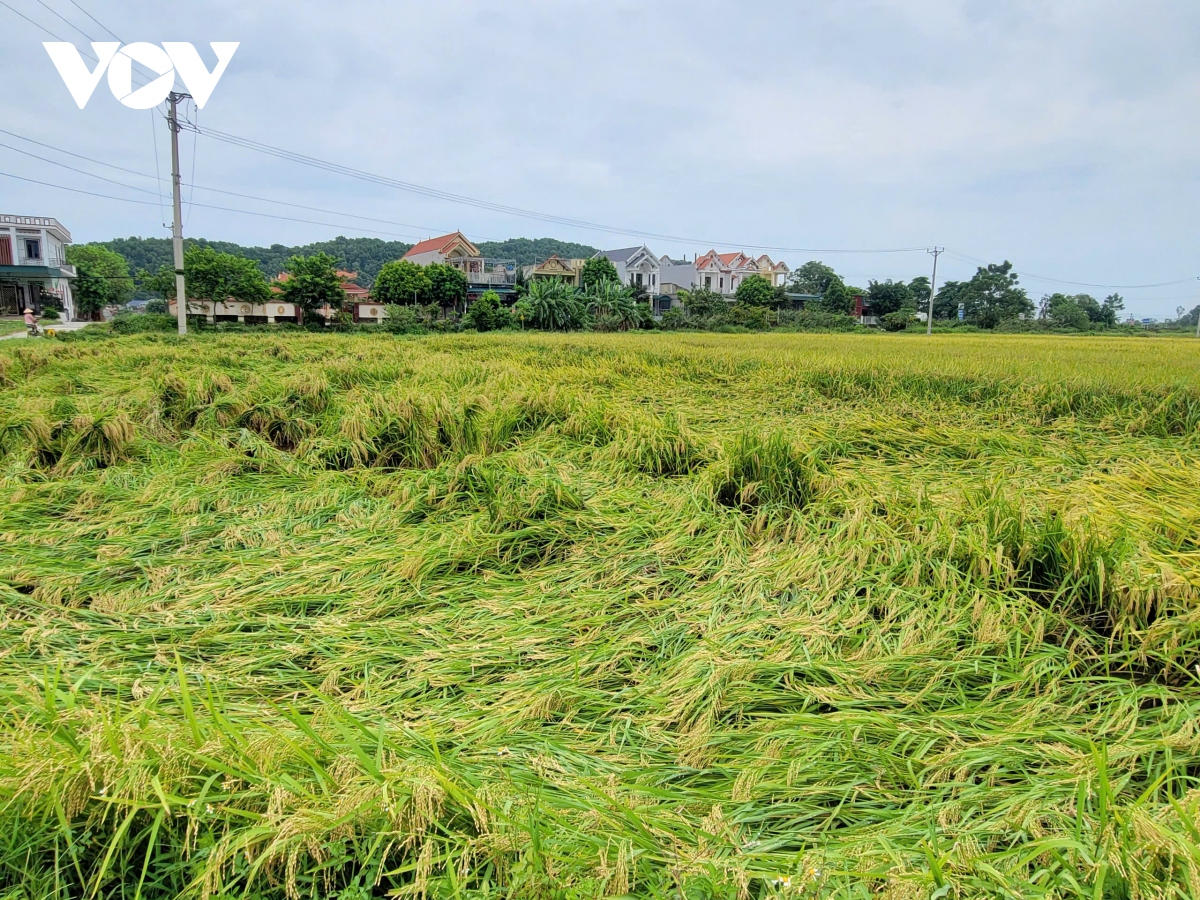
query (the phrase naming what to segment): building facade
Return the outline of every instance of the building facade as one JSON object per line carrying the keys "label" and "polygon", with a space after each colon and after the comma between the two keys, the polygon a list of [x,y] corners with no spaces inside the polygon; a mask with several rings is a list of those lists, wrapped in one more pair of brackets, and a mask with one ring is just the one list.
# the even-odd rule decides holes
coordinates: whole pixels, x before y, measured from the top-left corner
{"label": "building facade", "polygon": [[594,258],[607,258],[616,269],[619,282],[623,285],[640,287],[652,295],[660,294],[661,284],[661,268],[660,261],[645,245],[638,247],[599,252]]}
{"label": "building facade", "polygon": [[767,279],[773,287],[782,287],[786,285],[791,270],[784,262],[776,263],[766,254],[756,258],[742,251],[721,254],[712,250],[697,258],[694,265],[696,272],[695,285],[728,296],[736,294],[737,289],[745,279],[753,275],[759,275]]}
{"label": "building facade", "polygon": [[55,218],[0,214],[0,315],[12,316],[22,314],[24,309],[29,308],[39,315],[47,308],[61,309],[68,321],[74,318],[74,303],[70,282],[76,275],[76,270],[65,262],[65,249],[71,242],[71,234]]}
{"label": "building facade", "polygon": [[503,301],[510,302],[515,299],[516,261],[486,258],[476,246],[459,231],[417,243],[403,258],[422,266],[437,264],[451,265],[467,275],[468,285],[467,295],[469,304],[490,289],[499,295]]}
{"label": "building facade", "polygon": [[533,266],[527,266],[523,268],[523,273],[529,281],[556,279],[573,288],[582,288],[582,270],[586,260],[580,259],[563,259],[556,255],[552,255],[545,260]]}

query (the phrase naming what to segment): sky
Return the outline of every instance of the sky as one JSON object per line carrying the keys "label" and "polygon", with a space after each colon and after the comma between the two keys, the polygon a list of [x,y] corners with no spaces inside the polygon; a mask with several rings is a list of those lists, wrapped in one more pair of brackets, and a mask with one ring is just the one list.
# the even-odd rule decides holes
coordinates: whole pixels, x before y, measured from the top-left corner
{"label": "sky", "polygon": [[[309,243],[343,234],[409,241],[457,230],[476,240],[550,236],[609,249],[646,243],[660,256],[748,248],[796,266],[815,257],[835,267],[851,285],[932,274],[929,247],[942,247],[937,280],[969,278],[980,263],[1012,260],[1030,294],[1120,292],[1133,315],[1166,318],[1200,303],[1200,4],[1192,0],[641,0],[473,0],[145,2],[134,0],[1,0],[0,78],[0,212],[56,216],[79,242],[129,236],[169,236],[169,203],[169,133],[161,112],[126,109],[102,81],[84,110],[78,109],[40,42],[61,38],[87,51],[89,40],[191,41],[211,68],[210,40],[241,43],[205,108],[184,110],[197,125],[413,185],[579,223],[550,222],[375,183],[285,160],[187,131],[181,135],[186,235],[257,245]],[[64,155],[63,150],[131,171],[122,171]]]}

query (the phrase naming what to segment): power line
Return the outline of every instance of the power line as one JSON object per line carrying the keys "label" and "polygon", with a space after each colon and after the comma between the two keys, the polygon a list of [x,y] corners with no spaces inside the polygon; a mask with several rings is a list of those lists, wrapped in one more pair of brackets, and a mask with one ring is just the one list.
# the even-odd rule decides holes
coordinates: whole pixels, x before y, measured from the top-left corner
{"label": "power line", "polygon": [[356,169],[210,128],[200,129],[190,125],[202,135],[239,147],[367,182],[437,199],[514,216],[577,228],[645,239],[654,239],[687,244],[701,244],[713,246],[741,246],[746,249],[763,250],[786,253],[866,254],[925,252],[925,247],[843,250],[787,247],[741,243],[659,233],[619,227],[543,213],[449,192]]}
{"label": "power line", "polygon": [[89,41],[95,43],[95,39],[82,30],[82,29],[75,25],[47,4],[42,0],[36,0],[39,4],[53,15],[78,32]]}
{"label": "power line", "polygon": [[[349,218],[414,229],[420,234],[432,230],[425,226],[380,219],[337,210],[315,207],[231,191],[189,184],[189,188],[235,197]],[[135,191],[155,195],[153,191],[112,179],[0,142],[1,147],[80,174]],[[42,142],[22,137],[4,129],[0,129],[0,133],[11,135],[57,152],[140,177],[157,181],[160,187],[164,179],[123,167],[110,164],[52,146]],[[157,194],[161,202],[161,189]],[[196,202],[196,206],[205,206]],[[223,209],[225,207],[209,207]]]}
{"label": "power line", "polygon": [[113,32],[100,22],[78,3],[74,0],[69,0],[69,2],[101,28],[116,40],[125,43]]}
{"label": "power line", "polygon": [[[209,204],[195,203],[197,207],[235,213],[245,215],[316,225],[338,229],[346,229],[364,233],[381,235],[397,238],[411,238],[412,234],[402,234],[363,228],[356,226],[284,216],[249,210],[244,210]],[[99,193],[38,180],[1,171],[0,176],[65,191],[123,202],[149,206],[157,205],[155,201],[142,200]]]}
{"label": "power line", "polygon": [[[1101,284],[1066,280],[1042,276],[1022,270],[1016,270],[1020,276],[1034,280],[1080,287],[1089,287],[1103,289],[1145,289],[1170,286],[1192,282],[1196,280],[1195,276],[1178,280],[1148,284],[1134,285]],[[949,251],[949,255],[961,261],[989,265],[986,261],[955,251]]]}

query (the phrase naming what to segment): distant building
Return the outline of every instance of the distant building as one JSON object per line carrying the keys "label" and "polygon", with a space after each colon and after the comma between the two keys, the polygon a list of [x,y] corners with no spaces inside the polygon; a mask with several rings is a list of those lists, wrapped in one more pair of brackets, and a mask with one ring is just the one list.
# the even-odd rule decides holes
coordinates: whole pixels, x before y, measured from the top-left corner
{"label": "distant building", "polygon": [[713,249],[698,258],[694,264],[697,286],[728,296],[736,294],[738,288],[745,279],[753,275],[759,275],[767,279],[773,287],[784,287],[791,269],[783,262],[776,263],[765,254],[755,258],[742,251],[719,254]]}
{"label": "distant building", "polygon": [[556,279],[571,287],[578,288],[582,287],[582,270],[587,260],[581,259],[575,259],[565,260],[556,255],[552,255],[544,261],[535,265],[524,267],[523,272],[526,278],[531,281]]}
{"label": "distant building", "polygon": [[643,246],[600,252],[594,258],[607,258],[616,269],[619,282],[623,285],[639,287],[652,295],[659,294],[661,285],[661,266],[659,260],[647,247]]}
{"label": "distant building", "polygon": [[688,262],[685,256],[682,260],[677,261],[665,255],[659,259],[660,267],[661,292],[669,296],[675,296],[682,290],[691,291],[698,285],[695,263]]}
{"label": "distant building", "polygon": [[417,243],[403,258],[422,266],[437,264],[449,265],[462,271],[468,278],[468,304],[476,299],[490,289],[500,295],[502,300],[515,300],[516,261],[485,258],[477,247],[459,231]]}
{"label": "distant building", "polygon": [[70,233],[55,218],[0,214],[0,315],[16,316],[29,307],[39,314],[49,307],[61,309],[68,321],[74,318],[74,305],[70,282],[76,275],[75,268],[65,262],[65,249],[72,241]]}

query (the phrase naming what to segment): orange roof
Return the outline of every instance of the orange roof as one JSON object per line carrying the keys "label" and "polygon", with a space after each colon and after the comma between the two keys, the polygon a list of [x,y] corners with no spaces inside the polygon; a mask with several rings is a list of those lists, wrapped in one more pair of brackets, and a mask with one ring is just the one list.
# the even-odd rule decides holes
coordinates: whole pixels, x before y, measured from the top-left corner
{"label": "orange roof", "polygon": [[453,243],[457,240],[461,240],[472,246],[470,241],[460,232],[456,232],[420,242],[414,246],[405,254],[405,258],[429,252],[444,252]]}
{"label": "orange roof", "polygon": [[740,252],[732,252],[734,253],[720,254],[718,255],[723,264],[730,267],[736,259],[744,255]]}

